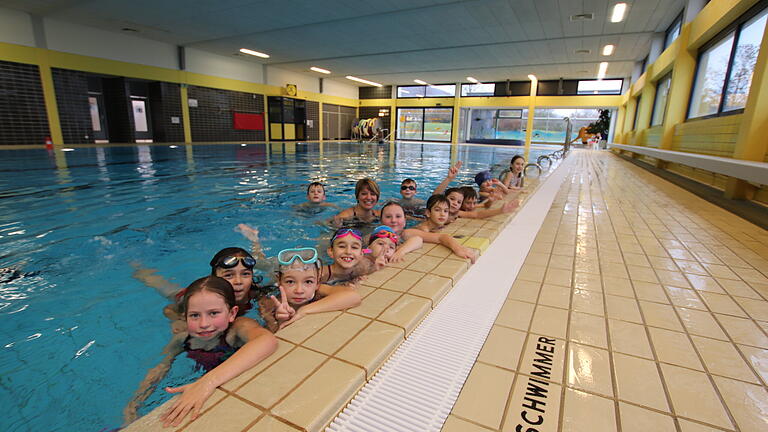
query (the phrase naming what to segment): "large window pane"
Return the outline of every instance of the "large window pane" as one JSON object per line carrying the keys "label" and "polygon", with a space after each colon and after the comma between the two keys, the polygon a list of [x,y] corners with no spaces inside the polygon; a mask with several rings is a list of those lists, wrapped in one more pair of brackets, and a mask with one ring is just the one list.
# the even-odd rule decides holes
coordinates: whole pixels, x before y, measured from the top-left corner
{"label": "large window pane", "polygon": [[592,94],[598,94],[602,95],[607,94],[621,94],[621,91],[623,80],[619,79],[610,79],[608,80],[582,80],[578,82],[577,94],[581,95]]}
{"label": "large window pane", "polygon": [[495,83],[486,84],[482,83],[476,84],[462,84],[461,91],[461,96],[494,96],[495,90]]}
{"label": "large window pane", "polygon": [[639,95],[636,100],[636,103],[634,117],[633,121],[632,130],[636,130],[637,128],[637,121],[638,119],[641,106],[641,101],[642,97]]}
{"label": "large window pane", "polygon": [[[532,136],[532,141],[537,142],[544,142],[561,144],[565,142],[567,127],[566,117],[570,118],[572,127],[571,129],[572,133],[570,140],[574,139],[580,128],[585,127],[598,120],[600,111],[597,109],[536,109],[534,117]],[[527,121],[525,114],[522,121]]]}
{"label": "large window pane", "polygon": [[398,109],[398,115],[397,138],[407,140],[422,140],[422,131],[424,116],[424,111],[420,108],[413,109]]}
{"label": "large window pane", "polygon": [[656,89],[651,126],[655,126],[663,124],[667,105],[667,101],[670,88],[672,75],[670,73],[658,81]]}
{"label": "large window pane", "polygon": [[664,49],[670,46],[674,40],[678,37],[681,29],[682,21],[682,17],[678,18],[675,21],[666,32],[665,39]]}
{"label": "large window pane", "polygon": [[717,113],[720,102],[728,64],[733,42],[734,34],[732,33],[700,55],[692,98],[688,116],[690,118],[699,117]]}
{"label": "large window pane", "polygon": [[455,85],[450,84],[448,85],[430,85],[426,87],[426,97],[455,97]]}
{"label": "large window pane", "polygon": [[397,86],[397,98],[408,98],[425,97],[425,86]]}
{"label": "large window pane", "polygon": [[740,33],[726,91],[726,95],[723,107],[723,111],[728,111],[743,108],[746,106],[747,99],[749,92],[754,69],[757,59],[763,34],[768,16],[768,10],[765,10],[743,25]]}
{"label": "large window pane", "polygon": [[452,112],[452,108],[426,108],[424,115],[424,140],[429,141],[451,141]]}

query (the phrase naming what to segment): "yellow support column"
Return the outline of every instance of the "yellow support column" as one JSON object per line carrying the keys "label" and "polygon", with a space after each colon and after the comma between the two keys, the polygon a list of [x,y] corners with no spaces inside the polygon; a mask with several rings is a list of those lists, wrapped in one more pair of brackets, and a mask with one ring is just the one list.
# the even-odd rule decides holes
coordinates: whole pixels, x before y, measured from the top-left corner
{"label": "yellow support column", "polygon": [[687,116],[688,104],[691,89],[693,82],[696,64],[696,52],[691,52],[688,48],[691,24],[684,25],[676,41],[677,47],[673,69],[671,86],[667,99],[667,110],[664,118],[662,138],[659,149],[668,150],[672,149],[675,127],[679,124],[684,122]]}
{"label": "yellow support column", "polygon": [[188,144],[192,142],[191,131],[191,127],[189,111],[188,94],[188,89],[186,84],[182,84],[180,93],[181,97],[182,120],[184,135],[184,142]]}
{"label": "yellow support column", "polygon": [[[265,141],[268,145],[270,142],[270,127],[268,112],[269,112],[268,105],[268,99],[267,95],[263,95],[264,111],[264,125]],[[269,155],[270,148],[271,147],[267,146],[267,155]],[[321,120],[322,124],[322,109],[320,114]]]}
{"label": "yellow support column", "polygon": [[396,135],[395,130],[396,132],[397,118],[397,113],[396,100],[391,98],[390,113],[390,129],[389,131],[392,135],[392,140],[396,140]]}
{"label": "yellow support column", "polygon": [[[758,57],[755,66],[748,98],[739,130],[733,156],[734,158],[752,161],[764,161],[768,153],[768,140],[764,137],[768,129],[768,32],[764,32]],[[749,183],[742,180],[730,178],[726,184],[725,197],[733,199],[751,199],[756,188]]]}
{"label": "yellow support column", "polygon": [[624,142],[623,138],[624,134],[623,130],[624,124],[624,119],[626,115],[626,105],[619,106],[616,116],[617,116],[615,125],[614,130],[614,142],[623,144]]}
{"label": "yellow support column", "polygon": [[[634,120],[638,106],[636,98],[630,98],[627,103],[627,107],[625,120],[624,127],[624,133],[627,138],[632,131]],[[629,139],[625,138],[625,144],[629,144],[634,145],[634,142],[629,142]]]}
{"label": "yellow support column", "polygon": [[[319,140],[322,144],[323,140],[323,135],[324,131],[323,126],[323,102],[319,102],[319,108],[318,106],[319,114],[319,123],[318,127],[319,133]],[[321,147],[321,154],[322,152],[322,145]]]}
{"label": "yellow support column", "polygon": [[529,156],[531,144],[535,110],[535,106],[538,80],[535,76],[529,75],[531,82],[531,87],[529,95],[528,116],[527,120],[524,156],[525,160],[529,160]]}
{"label": "yellow support column", "polygon": [[[645,84],[641,91],[641,99],[638,109],[636,129],[638,132],[649,128],[655,94],[656,84],[646,80]],[[646,77],[652,76],[652,66],[647,69]]]}
{"label": "yellow support column", "polygon": [[59,147],[63,145],[63,136],[61,128],[59,115],[54,86],[50,64],[48,56],[48,51],[43,49],[37,49],[38,60],[38,64],[44,99],[49,127],[49,132],[54,146]]}
{"label": "yellow support column", "polygon": [[461,91],[460,90],[460,86],[456,86],[455,89],[456,89],[454,97],[452,122],[451,141],[451,145],[457,145],[458,143],[460,111],[460,107],[461,103],[460,98]]}

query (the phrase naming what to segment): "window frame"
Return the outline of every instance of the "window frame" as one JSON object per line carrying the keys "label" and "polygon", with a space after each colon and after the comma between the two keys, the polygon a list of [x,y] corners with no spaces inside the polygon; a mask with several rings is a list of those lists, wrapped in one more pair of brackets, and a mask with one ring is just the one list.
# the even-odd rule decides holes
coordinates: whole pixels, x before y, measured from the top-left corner
{"label": "window frame", "polygon": [[[659,126],[663,126],[666,114],[669,101],[669,92],[671,92],[672,76],[673,70],[671,70],[664,75],[658,80],[656,82],[656,87],[650,120],[649,128]],[[664,106],[663,113],[661,119],[661,123],[654,125],[653,122],[654,116],[656,109],[656,104],[658,97],[659,83],[660,83],[669,77],[670,82],[669,91]]]}
{"label": "window frame", "polygon": [[[577,89],[576,96],[596,96],[617,95],[621,95],[624,83],[624,78],[605,78],[601,80],[595,79],[580,79],[576,80],[577,82]],[[614,93],[586,93],[580,94],[578,91],[578,87],[579,83],[587,81],[620,81],[621,83],[618,90]]]}
{"label": "window frame", "polygon": [[[461,98],[474,97],[498,97],[496,96],[495,95],[495,91],[497,83],[496,82],[490,83],[485,83],[479,82],[481,83],[461,83],[460,91],[459,93]],[[463,90],[464,86],[469,86],[476,85],[479,84],[492,84],[494,87],[494,93],[489,95],[466,95],[465,97]]]}
{"label": "window frame", "polygon": [[632,131],[637,132],[637,124],[639,116],[641,100],[642,100],[642,96],[640,93],[636,98],[636,106],[633,120]]}
{"label": "window frame", "polygon": [[[452,98],[456,97],[454,89],[454,96],[427,96],[427,88],[431,86],[454,86],[455,89],[455,83],[446,83],[442,84],[416,85],[396,85],[396,99],[415,99],[436,98],[443,99],[448,98]],[[415,88],[420,87],[424,89],[424,96],[399,96],[399,88],[404,87]]]}
{"label": "window frame", "polygon": [[[421,140],[401,138],[396,138],[398,140],[409,141],[416,141],[436,143],[448,143],[452,142],[453,124],[453,117],[454,109],[453,107],[435,106],[398,106],[396,109],[396,117],[400,116],[399,110],[404,109],[418,109],[422,110],[422,117]],[[424,140],[424,128],[426,113],[426,109],[449,109],[451,113],[451,129],[448,140]],[[395,124],[395,129],[394,133],[396,137],[398,136],[399,122],[398,120]]]}
{"label": "window frame", "polygon": [[[760,1],[700,47],[697,54],[696,67],[689,94],[689,98],[686,111],[686,121],[702,120],[731,115],[740,114],[744,112],[744,108],[740,108],[723,112],[723,108],[725,101],[725,95],[727,90],[739,40],[744,24],[768,8],[768,0]],[[716,113],[695,117],[690,117],[690,111],[692,103],[694,99],[694,91],[696,87],[701,58],[704,53],[728,37],[731,32],[734,34],[723,84],[720,94],[721,96]],[[764,31],[768,31],[768,23]]]}
{"label": "window frame", "polygon": [[[665,50],[679,37],[682,30],[683,20],[683,11],[681,10],[680,12],[668,27],[665,31],[665,35],[664,46],[662,52]],[[679,24],[678,34],[673,40],[668,43],[667,42],[670,32],[675,26],[677,24]]]}

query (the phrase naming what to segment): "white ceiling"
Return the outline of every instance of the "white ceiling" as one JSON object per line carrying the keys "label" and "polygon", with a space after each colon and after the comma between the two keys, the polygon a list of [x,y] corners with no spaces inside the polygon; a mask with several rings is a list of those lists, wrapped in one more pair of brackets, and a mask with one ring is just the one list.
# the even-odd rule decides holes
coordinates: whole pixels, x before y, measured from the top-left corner
{"label": "white ceiling", "polygon": [[[126,27],[138,30],[136,35],[150,39],[200,49],[227,56],[237,55],[239,48],[248,48],[271,54],[267,60],[244,56],[247,60],[305,73],[311,65],[333,71],[328,78],[354,84],[343,76],[352,75],[386,84],[413,84],[414,78],[434,83],[463,82],[468,74],[482,81],[523,80],[532,72],[540,79],[575,78],[595,78],[600,61],[609,61],[607,77],[629,77],[635,62],[648,54],[652,33],[664,31],[684,7],[684,0],[625,0],[629,6],[627,17],[621,23],[611,23],[608,18],[615,0],[268,0],[0,0],[1,5],[38,15],[117,32]],[[570,15],[594,12],[594,21],[570,22]],[[600,54],[601,47],[608,43],[616,45],[615,53],[607,58]],[[591,54],[575,54],[576,49],[591,49]]]}

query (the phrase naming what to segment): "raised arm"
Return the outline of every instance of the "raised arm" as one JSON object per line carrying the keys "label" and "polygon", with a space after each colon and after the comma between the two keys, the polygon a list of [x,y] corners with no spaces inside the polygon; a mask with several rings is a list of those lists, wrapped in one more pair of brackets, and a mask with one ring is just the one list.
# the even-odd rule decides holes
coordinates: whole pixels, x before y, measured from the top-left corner
{"label": "raised arm", "polygon": [[458,161],[454,166],[450,167],[448,173],[446,177],[436,188],[432,194],[443,194],[446,189],[450,183],[454,180],[458,173],[462,165],[462,161]]}
{"label": "raised arm", "polygon": [[132,277],[146,285],[155,289],[164,297],[173,300],[175,295],[181,290],[182,287],[169,281],[160,275],[156,274],[157,270],[155,269],[143,268],[140,262],[136,261],[132,261],[130,264],[134,270],[132,274]]}

